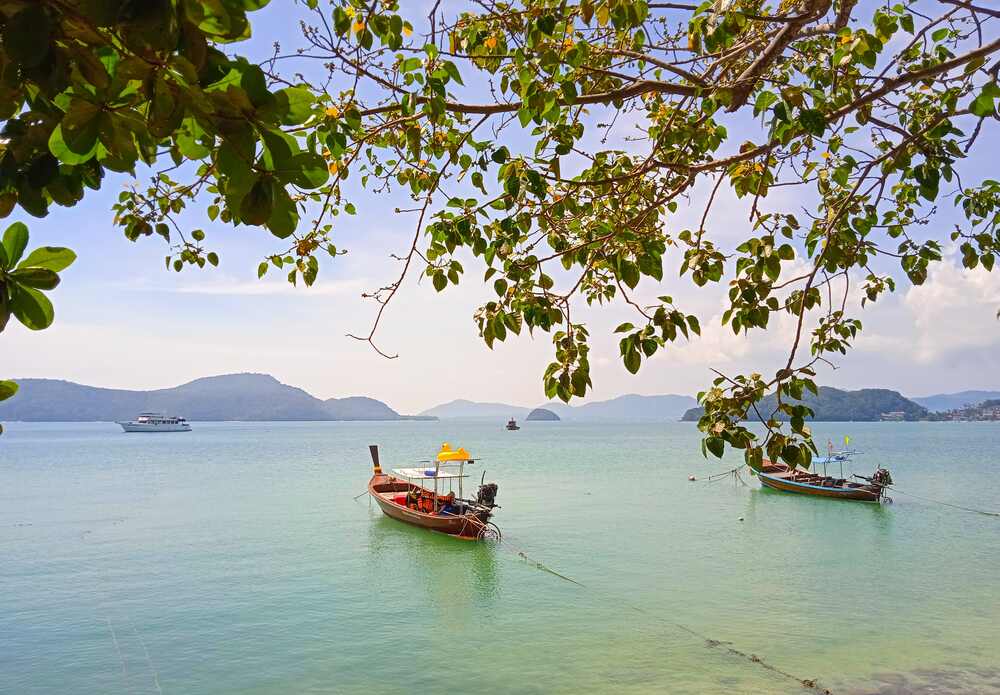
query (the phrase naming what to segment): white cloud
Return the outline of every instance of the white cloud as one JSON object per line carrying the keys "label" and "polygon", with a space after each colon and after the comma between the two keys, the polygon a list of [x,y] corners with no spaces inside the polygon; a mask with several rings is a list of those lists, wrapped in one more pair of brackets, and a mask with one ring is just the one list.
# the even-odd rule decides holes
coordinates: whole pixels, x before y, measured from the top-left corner
{"label": "white cloud", "polygon": [[309,288],[300,282],[296,287],[283,278],[252,280],[242,280],[222,275],[216,275],[192,281],[182,280],[173,284],[150,284],[138,279],[127,286],[132,291],[155,292],[226,296],[293,296],[297,298],[323,296],[358,296],[372,284],[364,278],[345,280],[324,280]]}
{"label": "white cloud", "polygon": [[184,294],[195,294],[253,296],[293,295],[301,297],[348,295],[357,296],[369,286],[366,280],[329,281],[318,283],[312,287],[294,286],[286,281],[248,281],[224,280],[184,285],[167,290]]}
{"label": "white cloud", "polygon": [[1000,346],[1000,323],[995,319],[1000,304],[1000,273],[988,272],[981,268],[970,271],[961,267],[954,260],[947,259],[932,268],[924,285],[910,287],[903,299],[903,305],[913,319],[913,352],[918,362],[927,363],[958,350],[996,345]]}

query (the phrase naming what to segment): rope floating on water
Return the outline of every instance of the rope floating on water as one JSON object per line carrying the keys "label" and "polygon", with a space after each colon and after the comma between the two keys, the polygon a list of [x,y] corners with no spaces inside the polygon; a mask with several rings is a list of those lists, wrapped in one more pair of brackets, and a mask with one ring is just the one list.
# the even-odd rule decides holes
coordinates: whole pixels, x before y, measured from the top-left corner
{"label": "rope floating on water", "polygon": [[746,660],[778,675],[797,682],[804,688],[815,689],[824,695],[833,695],[830,690],[819,686],[816,679],[804,679],[787,672],[777,667],[754,654],[745,652],[733,647],[732,643],[713,639],[687,626],[651,613],[647,609],[625,601],[621,597],[595,587],[590,587],[564,574],[558,572],[529,556],[520,548],[507,540],[500,539],[497,544],[507,546],[529,565],[582,588],[612,599],[617,603],[656,621],[676,628],[704,641],[706,648],[712,649],[724,646],[729,654]]}
{"label": "rope floating on water", "polygon": [[550,568],[542,563],[530,558],[524,551],[508,541],[501,538],[498,542],[501,546],[506,545],[522,559],[528,564],[533,566],[537,569],[541,570],[582,588],[588,588],[583,584],[573,579]]}
{"label": "rope floating on water", "polygon": [[128,677],[127,661],[122,652],[115,631],[109,618],[105,615],[105,621],[106,621],[112,636],[114,645],[122,668],[122,676],[126,691],[130,692]]}
{"label": "rope floating on water", "polygon": [[129,615],[129,620],[134,634],[139,641],[143,649],[147,663],[151,673],[155,687],[159,695],[162,695],[162,691],[158,677],[158,673],[155,668],[144,640],[138,632],[134,623]]}
{"label": "rope floating on water", "polygon": [[889,487],[893,492],[909,496],[918,499],[958,509],[992,517],[1000,517],[1000,512],[989,511],[955,504],[918,495],[900,490],[894,487]]}

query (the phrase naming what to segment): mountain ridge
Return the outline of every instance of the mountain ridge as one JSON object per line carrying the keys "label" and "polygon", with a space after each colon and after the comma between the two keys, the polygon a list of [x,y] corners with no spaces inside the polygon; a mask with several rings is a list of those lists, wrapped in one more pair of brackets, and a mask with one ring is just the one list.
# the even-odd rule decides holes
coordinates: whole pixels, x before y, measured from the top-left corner
{"label": "mountain ridge", "polygon": [[111,389],[80,384],[66,380],[50,379],[17,379],[20,389],[14,397],[0,403],[0,420],[47,421],[112,421],[130,419],[140,412],[161,412],[184,417],[192,421],[320,421],[429,419],[401,415],[381,401],[361,396],[321,400],[300,388],[284,384],[271,375],[258,373],[239,373],[201,377],[171,388],[148,390]]}
{"label": "mountain ridge", "polygon": [[942,412],[961,408],[970,405],[976,405],[987,400],[1000,398],[1000,391],[992,390],[966,390],[961,392],[933,394],[928,396],[910,398],[915,402],[934,412]]}
{"label": "mountain ridge", "polygon": [[[878,421],[883,413],[901,412],[904,420],[916,420],[927,416],[927,409],[896,391],[888,389],[862,389],[850,391],[827,387],[819,387],[818,394],[806,393],[801,402],[814,410],[815,416],[807,419],[814,421],[836,422],[855,421]],[[776,399],[771,393],[761,401],[757,408],[763,413],[770,413],[776,408]],[[697,421],[704,411],[700,406],[687,411],[683,417],[683,421]],[[788,420],[787,414],[779,413],[776,417],[780,420]]]}

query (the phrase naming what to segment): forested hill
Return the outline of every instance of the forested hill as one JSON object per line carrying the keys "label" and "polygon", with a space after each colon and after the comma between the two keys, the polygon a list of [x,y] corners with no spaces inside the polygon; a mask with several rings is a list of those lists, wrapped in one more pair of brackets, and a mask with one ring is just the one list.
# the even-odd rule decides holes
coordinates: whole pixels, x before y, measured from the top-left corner
{"label": "forested hill", "polygon": [[[802,402],[810,407],[815,413],[814,421],[878,421],[883,413],[902,412],[905,420],[916,420],[928,415],[927,409],[895,391],[884,389],[864,389],[853,391],[847,391],[829,387],[820,387],[818,395],[807,393]],[[770,395],[764,399],[758,407],[761,413],[771,413],[775,407],[776,402],[774,396]],[[703,410],[699,407],[690,409],[685,413],[682,419],[686,421],[696,421],[701,417]],[[779,413],[779,419],[786,420],[787,416]]]}
{"label": "forested hill", "polygon": [[290,420],[301,421],[346,420],[409,420],[381,401],[364,397],[321,400],[298,388],[283,384],[270,375],[244,373],[201,378],[174,388],[145,391],[100,388],[52,379],[18,379],[20,389],[14,397],[0,403],[0,421],[111,421],[131,419],[141,412],[157,412],[184,417],[190,420],[215,421],[233,420],[240,421]]}

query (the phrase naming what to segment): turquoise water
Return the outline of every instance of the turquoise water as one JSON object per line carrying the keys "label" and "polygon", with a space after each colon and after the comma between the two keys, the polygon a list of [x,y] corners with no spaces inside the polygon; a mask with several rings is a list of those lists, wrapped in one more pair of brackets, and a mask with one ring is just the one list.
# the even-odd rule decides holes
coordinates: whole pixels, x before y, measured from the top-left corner
{"label": "turquoise water", "polygon": [[[528,423],[518,432],[503,432],[501,422],[403,422],[399,423],[197,423],[189,434],[125,435],[112,424],[9,424],[0,441],[0,693],[494,693],[806,693],[799,682],[747,659],[750,653],[793,677],[813,679],[835,693],[1000,693],[1000,521],[896,494],[894,504],[881,507],[792,496],[726,481],[708,484],[687,479],[732,467],[702,460],[691,425]],[[856,465],[868,474],[876,461],[890,469],[901,491],[976,507],[1000,509],[1000,423],[816,424],[818,441],[849,435],[865,455]],[[388,520],[362,496],[370,473],[367,444],[380,443],[385,467],[410,465],[435,451],[443,440],[470,449],[500,486],[497,522],[510,544],[497,547],[454,540]],[[584,585],[572,584],[529,563],[517,551]]]}

